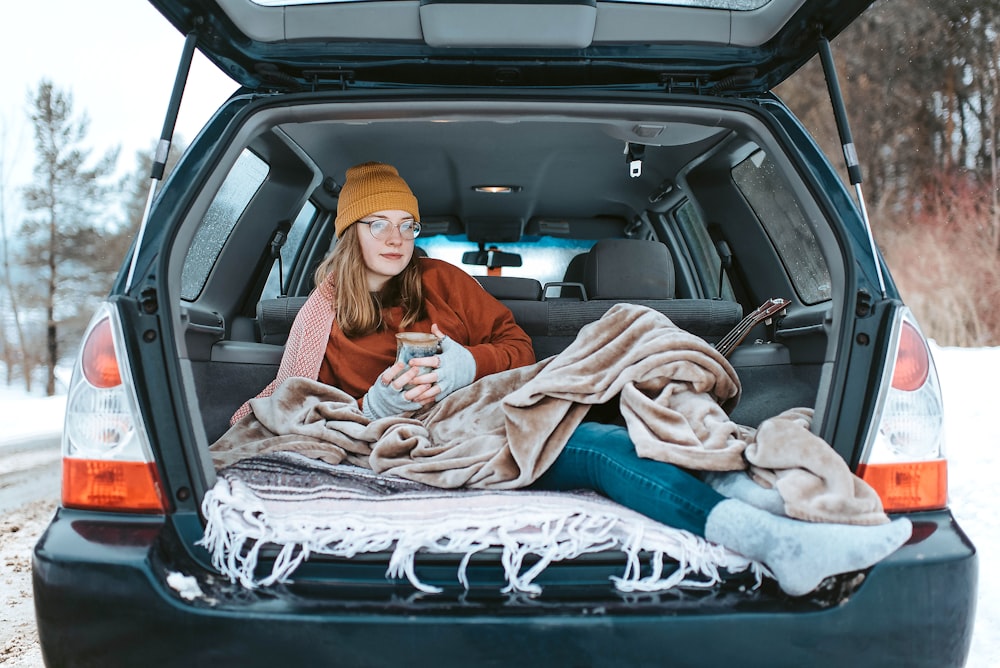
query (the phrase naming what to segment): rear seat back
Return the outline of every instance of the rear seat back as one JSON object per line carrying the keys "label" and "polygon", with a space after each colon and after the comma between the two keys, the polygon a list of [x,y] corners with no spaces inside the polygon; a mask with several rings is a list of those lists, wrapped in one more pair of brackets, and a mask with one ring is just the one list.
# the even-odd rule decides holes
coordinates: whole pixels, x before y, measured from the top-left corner
{"label": "rear seat back", "polygon": [[583,281],[588,300],[612,299],[622,301],[642,299],[650,300],[673,299],[675,295],[675,270],[671,256],[665,244],[653,241],[634,239],[610,239],[597,242],[587,254],[583,266]]}
{"label": "rear seat back", "polygon": [[287,340],[294,318],[307,300],[307,296],[298,296],[294,297],[281,297],[260,300],[257,305],[257,323],[258,337],[261,343],[284,345]]}
{"label": "rear seat back", "polygon": [[515,318],[531,337],[537,360],[559,353],[572,342],[582,327],[599,319],[615,305],[624,302],[646,306],[665,315],[677,326],[698,335],[713,343],[725,336],[742,318],[742,308],[739,303],[709,300],[691,299],[652,300],[633,299],[605,299],[588,301],[568,300],[550,300],[539,303],[540,309],[532,307],[523,308],[521,319],[515,311]]}
{"label": "rear seat back", "polygon": [[[666,315],[676,325],[714,343],[723,337],[742,319],[743,311],[740,303],[713,299],[675,299],[675,270],[666,245],[656,241],[629,239],[611,239],[597,242],[582,261],[582,278],[586,299],[577,297],[548,299],[546,289],[536,279],[505,276],[475,276],[485,289],[510,309],[516,321],[532,339],[536,357],[540,360],[560,352],[571,343],[582,327],[601,318],[613,305],[624,302],[643,305]],[[287,297],[262,301],[258,306],[258,326],[262,343],[283,344],[296,314],[306,297]]]}
{"label": "rear seat back", "polygon": [[586,295],[586,300],[566,299],[544,301],[544,317],[530,312],[521,325],[532,338],[538,360],[558,353],[573,341],[580,328],[599,319],[613,306],[622,302],[644,305],[665,315],[676,325],[714,343],[730,331],[743,318],[742,306],[736,302],[702,299],[676,299],[675,269],[668,248],[660,242],[634,239],[610,239],[597,242],[582,261],[581,277]]}

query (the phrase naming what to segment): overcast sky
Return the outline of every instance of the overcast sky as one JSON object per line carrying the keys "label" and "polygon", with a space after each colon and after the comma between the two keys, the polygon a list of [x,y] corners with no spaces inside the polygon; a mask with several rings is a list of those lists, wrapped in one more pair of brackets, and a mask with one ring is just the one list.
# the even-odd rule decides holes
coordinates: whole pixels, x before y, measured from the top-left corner
{"label": "overcast sky", "polygon": [[[8,184],[20,184],[29,179],[34,161],[32,130],[27,116],[28,98],[43,77],[49,79],[58,88],[72,94],[75,114],[86,114],[91,120],[87,143],[96,157],[115,145],[120,145],[119,172],[134,170],[136,151],[149,149],[159,137],[183,45],[183,36],[145,0],[29,0],[4,4],[0,33],[0,157]],[[236,88],[236,84],[197,53],[180,110],[177,132],[188,144],[207,119]],[[20,199],[8,186],[8,199]]]}

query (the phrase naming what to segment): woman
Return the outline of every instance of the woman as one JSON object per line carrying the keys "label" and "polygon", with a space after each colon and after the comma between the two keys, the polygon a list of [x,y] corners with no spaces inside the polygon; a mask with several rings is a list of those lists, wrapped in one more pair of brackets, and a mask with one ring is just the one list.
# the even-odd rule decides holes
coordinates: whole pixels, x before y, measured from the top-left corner
{"label": "woman", "polygon": [[[335,229],[338,244],[314,272],[317,287],[295,320],[277,377],[259,396],[267,396],[289,376],[302,376],[320,380],[357,398],[369,420],[410,411],[437,400],[483,376],[535,362],[530,338],[515,322],[509,310],[486,293],[474,278],[448,262],[414,256],[415,238],[420,231],[418,201],[393,166],[369,162],[349,169],[339,197]],[[413,359],[412,365],[396,364],[396,331],[431,332],[441,338],[441,353],[434,357]],[[233,415],[232,424],[251,411],[247,402]],[[435,369],[418,377],[419,368]]]}
{"label": "woman", "polygon": [[[294,375],[317,379],[355,396],[366,418],[375,419],[397,415],[440,400],[482,376],[534,363],[530,338],[517,326],[509,310],[486,293],[471,276],[448,263],[414,256],[415,240],[420,231],[418,201],[394,167],[378,163],[367,163],[350,168],[339,198],[335,227],[338,243],[316,272],[317,287],[296,319],[277,377],[259,396],[267,396],[284,380]],[[912,526],[906,518],[874,526],[802,522],[781,516],[782,502],[776,491],[760,488],[742,473],[713,476],[712,486],[676,466],[638,457],[624,427],[586,421],[577,428],[554,463],[532,486],[552,490],[591,489],[665,524],[691,532],[767,565],[784,591],[792,595],[806,595],[830,575],[865,569],[899,548],[910,536]],[[397,364],[395,334],[399,331],[433,332],[441,341],[439,354]],[[234,415],[233,422],[251,411],[247,403]]]}

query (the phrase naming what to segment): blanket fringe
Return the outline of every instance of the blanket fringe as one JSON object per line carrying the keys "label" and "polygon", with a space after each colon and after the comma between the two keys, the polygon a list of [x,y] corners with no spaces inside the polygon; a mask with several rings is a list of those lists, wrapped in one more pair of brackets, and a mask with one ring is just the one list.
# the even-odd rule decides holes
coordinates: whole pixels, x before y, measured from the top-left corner
{"label": "blanket fringe", "polygon": [[[392,551],[385,577],[408,580],[419,592],[438,593],[443,589],[423,582],[416,574],[415,561],[418,552],[461,554],[456,580],[468,590],[467,568],[474,554],[499,546],[506,582],[503,592],[538,595],[542,588],[534,581],[550,564],[592,552],[620,549],[627,557],[623,575],[610,578],[617,589],[624,592],[656,592],[678,587],[710,587],[721,581],[720,569],[738,573],[751,569],[759,586],[765,570],[758,564],[689,533],[653,522],[641,516],[617,513],[607,501],[598,501],[585,492],[555,504],[504,505],[506,491],[490,493],[490,511],[463,511],[461,504],[451,505],[447,514],[354,512],[339,506],[336,512],[295,508],[295,512],[275,512],[269,503],[241,480],[220,477],[203,501],[202,509],[207,521],[203,538],[197,542],[210,553],[213,565],[230,580],[250,589],[288,581],[296,569],[314,553],[348,558],[365,552]],[[269,574],[257,574],[261,551],[266,545],[279,548]],[[643,552],[648,553],[648,574],[643,576]],[[524,567],[531,556],[538,560]],[[667,564],[678,566],[667,573]]]}

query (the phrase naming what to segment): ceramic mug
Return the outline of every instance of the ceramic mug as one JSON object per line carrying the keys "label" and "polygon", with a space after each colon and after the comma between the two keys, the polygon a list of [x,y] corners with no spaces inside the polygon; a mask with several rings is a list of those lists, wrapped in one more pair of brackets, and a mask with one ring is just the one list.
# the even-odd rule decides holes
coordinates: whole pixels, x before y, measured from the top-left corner
{"label": "ceramic mug", "polygon": [[[439,340],[434,334],[417,332],[402,332],[396,334],[397,348],[397,356],[396,361],[408,364],[411,359],[434,356],[439,353]],[[434,370],[430,367],[421,367],[418,375]],[[405,385],[404,390],[412,389],[413,385]]]}

